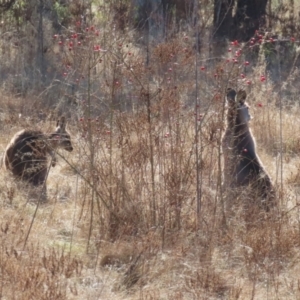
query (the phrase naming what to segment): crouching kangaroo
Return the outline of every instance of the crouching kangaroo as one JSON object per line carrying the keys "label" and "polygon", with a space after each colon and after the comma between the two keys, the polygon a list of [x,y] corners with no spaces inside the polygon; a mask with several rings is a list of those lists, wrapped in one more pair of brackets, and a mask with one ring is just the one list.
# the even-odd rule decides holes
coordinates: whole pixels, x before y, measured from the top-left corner
{"label": "crouching kangaroo", "polygon": [[56,130],[52,133],[46,134],[39,130],[35,130],[25,129],[15,134],[6,148],[3,160],[4,160],[4,167],[12,173],[16,177],[37,187],[44,185],[46,193],[46,183],[45,181],[47,176],[48,162],[48,156],[52,156],[52,166],[54,167],[56,163],[56,159],[55,154],[56,150],[60,148],[70,152],[73,150],[70,134],[66,130],[66,122],[64,117],[62,117],[58,120]]}
{"label": "crouching kangaroo", "polygon": [[222,145],[224,157],[224,185],[225,189],[244,187],[249,186],[251,193],[250,197],[260,199],[260,203],[267,211],[274,204],[275,196],[274,187],[271,180],[256,152],[256,147],[254,138],[249,127],[249,122],[251,118],[248,105],[246,103],[246,93],[243,89],[237,92],[229,87],[226,94],[227,106],[227,127],[222,141]]}

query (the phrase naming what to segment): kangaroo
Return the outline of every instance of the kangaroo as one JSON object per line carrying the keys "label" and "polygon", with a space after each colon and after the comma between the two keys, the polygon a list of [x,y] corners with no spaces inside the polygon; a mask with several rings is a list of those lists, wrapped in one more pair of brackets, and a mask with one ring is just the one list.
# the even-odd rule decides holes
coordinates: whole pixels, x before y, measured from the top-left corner
{"label": "kangaroo", "polygon": [[46,189],[46,185],[45,180],[46,180],[48,164],[48,155],[52,156],[52,167],[56,166],[56,158],[55,153],[57,149],[61,148],[69,152],[73,151],[70,135],[66,130],[66,124],[65,117],[61,117],[57,122],[56,130],[50,134],[45,134],[39,130],[24,129],[15,134],[6,148],[3,160],[5,169],[10,171],[15,177],[27,182],[28,182],[34,186],[41,186],[45,183],[45,191]]}
{"label": "kangaroo", "polygon": [[256,146],[254,138],[249,127],[249,122],[251,118],[248,105],[246,103],[246,93],[243,89],[237,92],[229,87],[226,97],[228,107],[227,114],[227,127],[222,141],[222,145],[224,156],[224,187],[227,188],[242,187],[249,186],[253,192],[253,197],[257,196],[262,199],[263,206],[268,210],[270,201],[274,199],[274,188],[272,182],[256,152]]}

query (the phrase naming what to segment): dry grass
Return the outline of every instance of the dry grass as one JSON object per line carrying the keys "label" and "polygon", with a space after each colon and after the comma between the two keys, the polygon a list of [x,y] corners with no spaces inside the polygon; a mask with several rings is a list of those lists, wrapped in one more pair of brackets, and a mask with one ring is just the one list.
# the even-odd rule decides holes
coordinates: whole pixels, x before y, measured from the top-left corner
{"label": "dry grass", "polygon": [[[82,299],[82,294],[87,299],[215,299],[219,298],[234,299],[269,297],[292,299],[299,296],[297,273],[300,231],[296,189],[298,173],[284,177],[285,184],[278,212],[257,217],[257,211],[245,210],[244,206],[238,204],[233,214],[227,215],[227,230],[223,227],[220,200],[217,190],[218,166],[210,154],[218,152],[218,143],[211,131],[213,124],[218,124],[219,114],[207,114],[203,122],[202,185],[202,203],[200,219],[197,223],[195,195],[195,157],[191,152],[194,142],[192,129],[193,123],[190,110],[181,110],[179,122],[175,119],[166,125],[158,123],[153,130],[156,141],[153,148],[155,177],[156,225],[154,227],[151,211],[152,204],[150,155],[147,125],[142,121],[144,116],[125,114],[119,117],[112,135],[105,132],[96,133],[101,141],[95,154],[93,179],[89,173],[89,154],[84,141],[74,126],[69,128],[74,137],[75,152],[59,160],[58,166],[52,169],[48,179],[49,196],[48,203],[39,206],[25,249],[24,244],[36,206],[35,202],[28,201],[19,185],[4,171],[1,175],[1,253],[0,266],[2,275],[1,292],[3,296],[15,299]],[[258,141],[258,148],[268,171],[274,176],[277,172],[271,144],[277,140],[272,134],[265,147],[260,141],[269,136],[266,130],[264,136],[260,128],[273,128],[277,126],[274,116],[278,114],[276,106],[253,108],[253,131]],[[295,120],[284,124],[284,136],[290,135],[297,121],[297,111],[293,111]],[[10,133],[19,130],[18,126],[8,131],[5,127],[1,133],[3,150]],[[285,156],[290,157],[297,152],[297,147],[284,148]],[[173,122],[176,129],[168,131]],[[95,184],[93,195],[90,183]],[[110,213],[105,206],[104,202],[109,204]],[[273,117],[266,118],[266,112]],[[288,112],[284,111],[283,116],[288,116]],[[71,163],[72,169],[64,160]],[[289,121],[294,117],[290,114]]]}
{"label": "dry grass", "polygon": [[[82,47],[58,47],[55,39],[51,58],[52,68],[66,74],[36,96],[12,94],[8,86],[18,84],[9,77],[2,91],[0,117],[0,150],[2,154],[12,135],[23,127],[34,126],[47,131],[52,130],[57,113],[65,112],[70,120],[68,129],[72,135],[74,149],[73,153],[59,153],[57,166],[50,170],[48,181],[48,201],[38,205],[25,188],[1,168],[0,178],[0,298],[7,299],[276,299],[296,299],[300,297],[299,281],[300,217],[299,203],[300,183],[300,140],[298,135],[300,107],[292,100],[298,97],[295,65],[281,90],[272,80],[266,65],[267,45],[256,46],[258,58],[256,65],[245,66],[244,62],[253,54],[249,44],[234,46],[232,52],[223,50],[224,56],[211,59],[208,47],[203,44],[196,64],[194,32],[188,30],[179,32],[166,42],[156,43],[152,40],[146,48],[143,40],[135,44],[134,33],[126,30],[120,33],[114,29],[113,20],[101,20],[101,35],[81,32]],[[231,191],[221,191],[222,165],[221,140],[224,129],[224,92],[228,86],[247,89],[252,117],[251,129],[257,142],[257,152],[274,182],[278,193],[278,206],[268,214],[252,204],[256,198],[245,189],[238,195],[232,196]],[[235,51],[242,48],[237,62],[232,61]],[[55,108],[50,110],[48,101],[57,100]],[[59,38],[65,42],[70,33],[66,31]],[[94,44],[101,45],[101,51],[93,51]],[[259,81],[263,73],[267,76],[266,82]],[[231,210],[223,201],[232,201]]]}

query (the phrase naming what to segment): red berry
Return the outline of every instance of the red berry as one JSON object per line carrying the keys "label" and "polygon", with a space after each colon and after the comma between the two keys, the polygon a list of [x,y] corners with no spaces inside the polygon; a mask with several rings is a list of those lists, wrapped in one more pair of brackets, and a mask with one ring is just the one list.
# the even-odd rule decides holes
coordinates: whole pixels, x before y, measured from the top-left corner
{"label": "red berry", "polygon": [[243,74],[241,74],[241,78],[245,78],[245,75]]}
{"label": "red berry", "polygon": [[55,39],[59,36],[56,34],[52,37]]}
{"label": "red berry", "polygon": [[203,72],[205,70],[205,66],[201,66],[200,68]]}
{"label": "red berry", "polygon": [[258,103],[257,105],[258,107],[262,107],[264,106],[260,103]]}
{"label": "red berry", "polygon": [[99,45],[95,45],[94,47],[94,51],[100,51],[100,46]]}
{"label": "red berry", "polygon": [[251,80],[248,80],[246,81],[247,85],[251,85]]}
{"label": "red berry", "polygon": [[249,61],[245,61],[244,64],[246,66],[248,66],[250,64]]}
{"label": "red berry", "polygon": [[260,78],[260,81],[263,82],[267,79],[266,78],[263,74]]}

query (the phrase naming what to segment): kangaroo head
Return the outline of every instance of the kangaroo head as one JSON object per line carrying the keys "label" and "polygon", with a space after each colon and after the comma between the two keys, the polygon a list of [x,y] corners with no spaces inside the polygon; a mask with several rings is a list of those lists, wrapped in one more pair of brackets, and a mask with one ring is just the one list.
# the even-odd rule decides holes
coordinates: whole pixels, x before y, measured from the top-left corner
{"label": "kangaroo head", "polygon": [[243,90],[239,90],[236,94],[236,92],[234,89],[228,88],[226,97],[229,107],[229,113],[232,115],[236,116],[236,125],[247,124],[251,119],[251,117],[249,113],[249,108],[246,102],[247,93]]}
{"label": "kangaroo head", "polygon": [[64,116],[62,116],[57,122],[57,126],[55,132],[50,135],[51,140],[54,141],[55,141],[56,147],[57,148],[61,148],[67,151],[71,152],[73,149],[72,145],[71,140],[70,134],[66,131],[66,121]]}
{"label": "kangaroo head", "polygon": [[237,108],[239,119],[241,124],[246,124],[251,120],[251,116],[249,112],[249,107],[246,102],[247,93],[243,90],[239,90],[236,97],[236,100],[238,104],[238,108]]}

